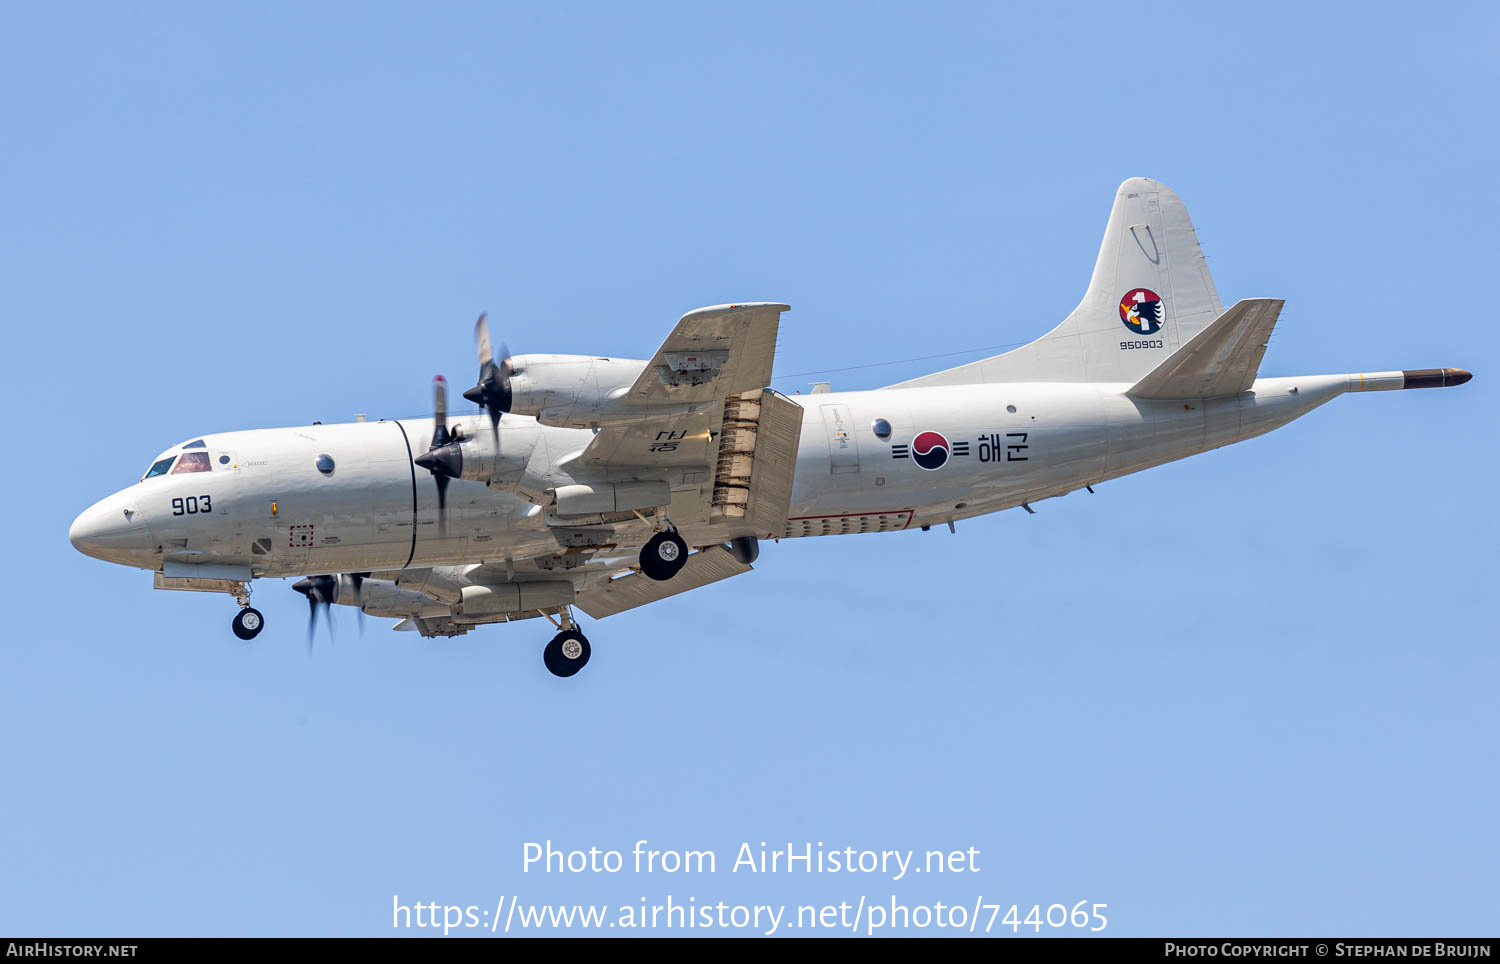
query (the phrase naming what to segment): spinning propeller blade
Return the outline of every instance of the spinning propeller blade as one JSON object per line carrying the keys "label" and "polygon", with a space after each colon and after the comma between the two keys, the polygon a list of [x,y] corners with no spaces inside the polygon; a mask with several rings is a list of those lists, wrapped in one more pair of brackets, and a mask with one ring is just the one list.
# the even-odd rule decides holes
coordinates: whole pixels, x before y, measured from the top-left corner
{"label": "spinning propeller blade", "polygon": [[[501,344],[501,360],[496,362],[486,314],[481,313],[474,328],[480,368],[478,384],[463,393],[464,398],[482,407],[489,415],[497,454],[499,446],[498,426],[502,415],[510,410],[513,399],[511,384],[513,366],[506,346]],[[449,479],[462,477],[463,455],[457,435],[448,431],[446,413],[446,380],[440,375],[434,378],[434,432],[429,450],[415,459],[416,464],[428,470],[434,477],[438,495],[440,533],[446,529],[446,495]]]}
{"label": "spinning propeller blade", "polygon": [[337,597],[339,581],[336,575],[317,575],[302,578],[293,584],[293,589],[305,595],[309,603],[308,644],[309,654],[313,647],[318,610],[320,606],[326,610],[330,636],[331,640],[334,632],[330,607]]}
{"label": "spinning propeller blade", "polygon": [[429,450],[415,459],[416,464],[426,469],[434,476],[438,497],[440,530],[445,526],[446,494],[449,480],[461,473],[461,455],[455,446],[448,448],[453,439],[447,428],[446,407],[446,382],[443,376],[439,375],[434,377],[434,418],[435,426]]}
{"label": "spinning propeller blade", "polygon": [[511,410],[513,398],[511,386],[512,364],[508,349],[502,342],[500,349],[502,357],[498,363],[494,359],[491,337],[486,314],[482,312],[475,325],[477,350],[480,366],[478,384],[463,393],[466,399],[482,407],[488,412],[492,425],[492,431],[498,446],[498,424],[502,414]]}
{"label": "spinning propeller blade", "polygon": [[360,635],[362,636],[364,631],[365,615],[363,607],[364,601],[363,582],[371,574],[367,572],[353,572],[348,574],[351,583],[354,590]]}

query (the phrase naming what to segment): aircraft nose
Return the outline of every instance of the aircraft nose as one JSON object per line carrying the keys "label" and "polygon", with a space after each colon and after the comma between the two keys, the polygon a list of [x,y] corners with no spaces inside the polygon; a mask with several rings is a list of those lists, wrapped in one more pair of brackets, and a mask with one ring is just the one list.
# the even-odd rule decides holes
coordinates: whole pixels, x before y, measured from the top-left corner
{"label": "aircraft nose", "polygon": [[69,540],[78,551],[93,557],[124,564],[137,564],[136,559],[143,553],[150,554],[154,544],[145,520],[136,510],[132,500],[120,493],[100,501],[79,515],[69,528]]}

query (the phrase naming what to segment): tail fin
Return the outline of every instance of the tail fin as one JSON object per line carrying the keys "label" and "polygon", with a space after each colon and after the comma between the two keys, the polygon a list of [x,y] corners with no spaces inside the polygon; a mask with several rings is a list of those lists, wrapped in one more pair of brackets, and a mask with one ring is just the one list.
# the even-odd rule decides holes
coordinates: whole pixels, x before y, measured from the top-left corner
{"label": "tail fin", "polygon": [[1161,183],[1145,178],[1130,178],[1118,190],[1089,288],[1082,301],[1060,325],[1038,340],[1010,352],[892,386],[907,387],[1002,382],[1137,382],[1222,313],[1222,307],[1188,214],[1178,195]]}

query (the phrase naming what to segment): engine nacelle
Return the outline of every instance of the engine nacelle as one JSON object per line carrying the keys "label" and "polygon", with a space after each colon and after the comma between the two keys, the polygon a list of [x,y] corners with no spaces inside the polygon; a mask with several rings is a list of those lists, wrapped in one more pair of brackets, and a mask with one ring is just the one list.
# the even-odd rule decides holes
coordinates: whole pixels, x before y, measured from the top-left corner
{"label": "engine nacelle", "polygon": [[671,501],[670,485],[664,481],[633,481],[616,483],[570,484],[551,490],[555,514],[561,517],[611,513],[650,509],[668,505]]}
{"label": "engine nacelle", "polygon": [[535,417],[547,426],[588,429],[602,425],[656,420],[668,415],[689,415],[707,404],[640,405],[626,402],[625,398],[649,363],[641,360],[569,355],[522,355],[511,358],[511,412]]}
{"label": "engine nacelle", "polygon": [[574,584],[566,581],[538,581],[491,585],[478,585],[464,586],[460,591],[460,600],[453,610],[455,616],[468,617],[507,614],[546,609],[569,605],[574,601]]}
{"label": "engine nacelle", "polygon": [[616,408],[615,400],[624,395],[635,382],[647,365],[646,361],[574,355],[532,354],[513,356],[511,360],[512,412],[536,417],[544,424],[565,427],[587,427],[598,418],[590,419],[590,413]]}
{"label": "engine nacelle", "polygon": [[516,444],[517,436],[512,434],[508,446],[506,430],[500,429],[498,441],[487,417],[481,416],[472,421],[455,425],[455,439],[430,453],[449,477],[483,482],[500,481],[513,481],[521,476],[530,457],[530,443],[518,448]]}
{"label": "engine nacelle", "polygon": [[448,605],[435,600],[423,593],[399,587],[391,580],[366,578],[358,588],[354,586],[347,574],[340,576],[339,588],[335,599],[337,603],[361,607],[368,615],[386,617],[428,617],[447,616],[450,611]]}

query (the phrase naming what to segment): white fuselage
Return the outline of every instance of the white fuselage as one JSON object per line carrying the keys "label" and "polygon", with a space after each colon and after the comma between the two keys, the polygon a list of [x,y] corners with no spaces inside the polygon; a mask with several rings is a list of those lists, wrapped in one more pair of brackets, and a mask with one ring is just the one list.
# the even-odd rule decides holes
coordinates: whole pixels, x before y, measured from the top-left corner
{"label": "white fuselage", "polygon": [[[232,628],[240,639],[254,638],[264,621],[247,599],[253,577],[293,575],[310,605],[355,605],[425,636],[460,634],[477,624],[545,616],[560,629],[543,656],[550,672],[571,676],[588,657],[571,609],[602,618],[744,573],[768,540],[926,528],[1036,502],[1269,432],[1344,393],[1446,387],[1467,383],[1470,372],[1446,368],[1280,378],[1257,377],[1284,301],[1260,296],[1223,308],[1182,199],[1159,181],[1130,177],[1118,187],[1090,282],[1074,310],[1042,337],[1012,350],[874,391],[783,396],[769,390],[784,302],[736,302],[687,311],[648,361],[546,353],[496,357],[485,317],[474,325],[479,378],[463,395],[484,412],[448,418],[353,423],[207,435],[162,453],[142,481],[94,505],[75,520],[68,537],[85,554],[154,571],[157,588],[231,593],[241,606]],[[433,380],[434,413],[447,411],[447,380]]]}
{"label": "white fuselage", "polygon": [[[1142,401],[1126,396],[1127,384],[1031,383],[905,388],[795,396],[805,411],[787,527],[762,538],[887,531],[948,522],[1034,502],[1258,435],[1284,424],[1358,385],[1345,375],[1258,379],[1251,392],[1205,401]],[[202,446],[172,452],[206,451],[210,470],[150,477],[100,502],[75,522],[95,556],[154,570],[166,563],[248,566],[255,576],[284,576],[537,559],[558,550],[544,509],[511,490],[455,478],[448,491],[446,517],[440,520],[434,478],[412,461],[426,450],[434,427],[429,418],[234,432],[202,436]],[[500,448],[545,484],[569,481],[556,467],[590,441],[590,430],[548,427],[524,416],[506,416],[500,426]],[[614,547],[641,545],[652,531],[644,522],[614,525]],[[700,545],[691,526],[676,520],[688,545]],[[489,430],[480,417],[455,416],[452,420]],[[332,459],[332,472],[318,469],[320,455]],[[891,430],[879,438],[874,427],[883,420]],[[674,489],[693,480],[674,476]]]}

